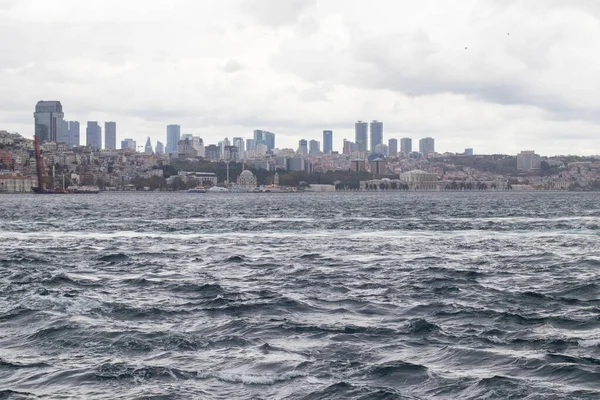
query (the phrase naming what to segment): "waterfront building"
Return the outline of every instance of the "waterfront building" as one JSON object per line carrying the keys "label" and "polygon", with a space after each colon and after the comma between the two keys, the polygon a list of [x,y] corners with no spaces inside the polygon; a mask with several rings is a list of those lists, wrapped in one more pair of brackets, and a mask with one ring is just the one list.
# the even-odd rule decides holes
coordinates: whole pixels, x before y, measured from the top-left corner
{"label": "waterfront building", "polygon": [[360,159],[355,159],[357,160],[352,160],[350,163],[351,168],[350,166],[351,171],[357,172],[366,171],[366,163],[365,161]]}
{"label": "waterfront building", "polygon": [[430,153],[434,153],[435,151],[435,143],[434,139],[430,137],[428,137],[420,139],[419,144],[419,152],[425,157],[427,157]]}
{"label": "waterfront building", "polygon": [[66,127],[64,121],[64,115],[61,102],[60,101],[38,101],[35,108],[34,117],[34,131],[40,143],[49,142],[56,142],[58,139],[63,137]]}
{"label": "waterfront building", "polygon": [[383,144],[383,123],[375,120],[370,123],[370,134],[371,136],[370,149],[373,153],[378,145]]}
{"label": "waterfront building", "polygon": [[407,183],[414,183],[433,182],[437,182],[438,178],[437,174],[433,173],[426,172],[421,170],[414,170],[400,174],[400,181]]}
{"label": "waterfront building", "polygon": [[102,147],[102,141],[101,128],[97,121],[88,121],[86,129],[86,146],[100,150]]}
{"label": "waterfront building", "polygon": [[333,150],[333,134],[332,130],[324,130],[323,133],[323,153],[326,154],[330,154]]}
{"label": "waterfront building", "polygon": [[362,152],[366,152],[367,150],[368,125],[368,123],[361,121],[357,121],[355,124],[355,135],[356,151]]}
{"label": "waterfront building", "polygon": [[116,122],[115,122],[109,121],[111,122],[105,122],[105,149],[112,149],[112,150],[116,149]]}
{"label": "waterfront building", "polygon": [[237,185],[242,188],[250,190],[256,188],[257,186],[257,179],[255,175],[250,171],[248,170],[243,170],[237,179]]}
{"label": "waterfront building", "polygon": [[9,174],[0,175],[0,193],[24,193],[31,192],[34,181],[31,177],[27,177]]}
{"label": "waterfront building", "polygon": [[396,157],[398,153],[398,140],[394,138],[392,138],[388,140],[388,155],[391,157]]}
{"label": "waterfront building", "polygon": [[180,125],[173,124],[171,125],[167,125],[167,145],[166,152],[169,154],[178,152],[178,143],[181,137],[181,129]]}
{"label": "waterfront building", "polygon": [[371,174],[376,175],[386,175],[387,173],[387,164],[383,159],[379,158],[376,159],[370,162],[370,170]]}
{"label": "waterfront building", "polygon": [[318,154],[320,151],[320,142],[319,142],[315,140],[310,140],[309,145],[309,155],[313,156]]}
{"label": "waterfront building", "polygon": [[401,138],[400,143],[401,150],[400,148],[400,150],[402,154],[407,155],[411,153],[412,151],[412,139],[410,138],[404,137],[406,138]]}

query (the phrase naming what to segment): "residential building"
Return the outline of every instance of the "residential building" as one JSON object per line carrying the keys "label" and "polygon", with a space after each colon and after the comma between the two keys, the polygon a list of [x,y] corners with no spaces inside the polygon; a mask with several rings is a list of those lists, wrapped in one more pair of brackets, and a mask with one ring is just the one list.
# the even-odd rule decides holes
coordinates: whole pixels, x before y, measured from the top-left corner
{"label": "residential building", "polygon": [[383,143],[383,123],[375,120],[370,123],[370,133],[371,137],[370,148],[371,152],[375,151],[376,146]]}
{"label": "residential building", "polygon": [[356,151],[356,144],[353,142],[344,139],[343,144],[343,154],[350,154]]}
{"label": "residential building", "polygon": [[388,146],[389,156],[392,157],[396,157],[398,153],[398,140],[394,138],[392,138],[388,140]]}
{"label": "residential building", "polygon": [[434,153],[435,151],[435,143],[434,139],[430,137],[428,137],[420,139],[419,144],[419,152],[425,157],[427,157],[429,153]]}
{"label": "residential building", "polygon": [[363,152],[367,151],[368,124],[367,122],[359,121],[355,123],[355,137],[356,151]]}
{"label": "residential building", "polygon": [[350,164],[350,170],[356,172],[366,171],[366,163],[364,160],[360,159],[355,159],[357,160],[352,160]]}
{"label": "residential building", "polygon": [[315,140],[310,140],[309,143],[309,155],[313,156],[318,154],[320,151],[320,142]]}
{"label": "residential building", "polygon": [[373,153],[387,157],[389,156],[389,149],[387,145],[383,144],[377,144],[373,150],[372,153]]}
{"label": "residential building", "polygon": [[469,156],[473,156],[474,154],[474,152],[472,148],[466,148],[464,152],[464,155]]}
{"label": "residential building", "polygon": [[255,151],[255,147],[256,143],[254,139],[246,139],[246,151],[251,152]]}
{"label": "residential building", "polygon": [[379,158],[376,159],[370,162],[370,170],[371,174],[376,175],[386,175],[387,173],[387,164],[383,159]]}
{"label": "residential building", "polygon": [[404,137],[406,138],[401,138],[400,143],[400,150],[402,154],[407,155],[411,153],[412,151],[412,139],[410,138]]}
{"label": "residential building", "polygon": [[102,139],[101,128],[97,121],[88,121],[86,129],[86,145],[89,147],[94,148],[98,150],[102,149]]}
{"label": "residential building", "polygon": [[304,156],[308,155],[308,149],[307,140],[303,139],[302,139],[300,140],[299,141],[299,146],[297,151],[300,155],[304,155]]}
{"label": "residential building", "polygon": [[56,142],[58,138],[63,137],[65,127],[63,110],[60,101],[38,101],[35,108],[34,117],[34,132],[40,142]]}
{"label": "residential building", "polygon": [[173,124],[171,125],[167,125],[167,146],[166,150],[167,154],[176,153],[178,152],[178,143],[181,137],[181,129],[180,125]]}
{"label": "residential building", "polygon": [[324,154],[328,154],[332,152],[333,150],[333,132],[330,130],[324,130],[323,133],[323,152]]}

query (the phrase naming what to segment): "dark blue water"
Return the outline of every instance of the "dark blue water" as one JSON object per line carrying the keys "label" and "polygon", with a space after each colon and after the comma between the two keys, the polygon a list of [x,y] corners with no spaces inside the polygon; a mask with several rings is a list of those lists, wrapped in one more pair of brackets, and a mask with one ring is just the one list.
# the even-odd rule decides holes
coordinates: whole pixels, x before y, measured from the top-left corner
{"label": "dark blue water", "polygon": [[261,399],[600,399],[600,195],[591,193],[348,193],[344,194],[120,194],[0,197],[0,399],[59,398]]}

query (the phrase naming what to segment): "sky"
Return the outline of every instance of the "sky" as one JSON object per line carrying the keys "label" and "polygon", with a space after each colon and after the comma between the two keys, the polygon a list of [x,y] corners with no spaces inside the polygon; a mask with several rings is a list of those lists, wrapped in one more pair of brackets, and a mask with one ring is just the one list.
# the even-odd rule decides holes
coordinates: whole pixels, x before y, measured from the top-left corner
{"label": "sky", "polygon": [[254,128],[276,132],[276,148],[297,148],[299,138],[322,140],[322,130],[334,130],[334,150],[341,150],[343,137],[353,141],[355,121],[384,121],[384,142],[391,138],[413,137],[413,148],[420,137],[435,137],[437,152],[461,152],[469,146],[478,154],[515,154],[522,150],[533,150],[542,155],[571,154],[600,155],[600,2],[593,0],[422,0],[418,1],[367,0],[0,0],[0,128],[32,137],[34,128],[33,111],[38,100],[61,100],[66,119],[81,121],[83,138],[86,120],[117,121],[117,141],[131,137],[143,144],[148,136],[166,143],[166,124],[180,124],[182,132],[202,136],[205,145],[236,136],[251,138]]}

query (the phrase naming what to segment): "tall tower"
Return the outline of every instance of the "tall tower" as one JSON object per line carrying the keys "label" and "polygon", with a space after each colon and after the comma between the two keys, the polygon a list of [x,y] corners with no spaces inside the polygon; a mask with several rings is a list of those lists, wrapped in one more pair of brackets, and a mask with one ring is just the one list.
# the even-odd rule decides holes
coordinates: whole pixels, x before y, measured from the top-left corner
{"label": "tall tower", "polygon": [[150,137],[148,137],[145,146],[145,153],[148,154],[153,154],[153,151]]}
{"label": "tall tower", "polygon": [[98,150],[102,148],[101,132],[101,128],[97,121],[88,121],[86,129],[86,144],[88,147],[92,147]]}
{"label": "tall tower", "polygon": [[394,157],[397,156],[398,150],[398,140],[394,138],[392,138],[388,140],[388,147],[389,155],[390,157]]}
{"label": "tall tower", "polygon": [[370,150],[373,152],[379,144],[383,144],[383,123],[375,120],[370,123],[370,135],[371,133]]}
{"label": "tall tower", "polygon": [[423,156],[427,157],[430,153],[434,153],[435,151],[435,143],[434,139],[430,137],[428,137],[420,139],[419,144],[419,151]]}
{"label": "tall tower", "polygon": [[324,130],[323,133],[323,150],[324,154],[328,154],[332,152],[333,150],[332,141],[333,143],[333,132],[330,130]]}
{"label": "tall tower", "polygon": [[404,155],[411,153],[412,151],[412,139],[410,138],[404,137],[406,138],[401,138],[401,153],[406,154]]}
{"label": "tall tower", "polygon": [[117,143],[116,138],[116,122],[109,121],[111,122],[105,122],[105,149],[117,149],[116,144]]}
{"label": "tall tower", "polygon": [[355,123],[355,137],[356,151],[363,152],[367,151],[368,122],[359,121]]}
{"label": "tall tower", "polygon": [[170,154],[178,152],[178,142],[181,136],[181,129],[180,125],[167,125],[167,140],[166,153]]}
{"label": "tall tower", "polygon": [[302,138],[299,142],[298,153],[302,155],[307,155],[308,153],[308,151],[307,140],[303,139]]}
{"label": "tall tower", "polygon": [[38,101],[35,108],[34,117],[35,124],[34,131],[40,143],[47,142],[56,142],[58,138],[63,137],[63,130],[67,128],[64,123],[64,115],[60,101]]}

